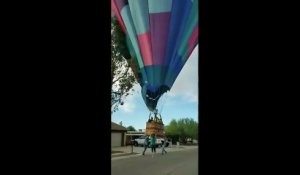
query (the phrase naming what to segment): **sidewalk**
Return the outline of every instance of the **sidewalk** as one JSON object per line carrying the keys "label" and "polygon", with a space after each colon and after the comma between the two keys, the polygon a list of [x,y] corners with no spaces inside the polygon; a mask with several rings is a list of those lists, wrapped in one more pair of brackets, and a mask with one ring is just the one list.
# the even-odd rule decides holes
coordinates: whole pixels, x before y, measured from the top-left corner
{"label": "sidewalk", "polygon": [[[111,148],[111,150],[116,151],[121,151],[124,153],[117,153],[111,154],[112,161],[113,160],[115,160],[127,158],[141,156],[144,149],[144,147],[137,147],[133,146],[133,152],[132,154],[132,150],[131,146],[126,146],[122,147],[115,147]],[[198,149],[198,145],[180,145],[178,148],[177,145],[172,145],[172,147],[165,147],[165,149],[167,152],[171,152],[182,151],[192,149]],[[161,152],[161,148],[159,147],[155,149],[157,153]],[[147,150],[148,152],[145,154],[150,154],[149,151],[151,148],[148,148]]]}

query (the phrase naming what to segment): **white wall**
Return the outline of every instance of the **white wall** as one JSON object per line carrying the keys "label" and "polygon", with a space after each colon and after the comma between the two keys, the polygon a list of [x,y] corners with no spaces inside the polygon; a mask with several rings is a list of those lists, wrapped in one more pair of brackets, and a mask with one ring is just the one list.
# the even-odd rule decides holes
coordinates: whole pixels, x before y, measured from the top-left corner
{"label": "white wall", "polygon": [[114,132],[112,132],[111,135],[111,147],[120,147],[121,146],[122,138],[122,133]]}

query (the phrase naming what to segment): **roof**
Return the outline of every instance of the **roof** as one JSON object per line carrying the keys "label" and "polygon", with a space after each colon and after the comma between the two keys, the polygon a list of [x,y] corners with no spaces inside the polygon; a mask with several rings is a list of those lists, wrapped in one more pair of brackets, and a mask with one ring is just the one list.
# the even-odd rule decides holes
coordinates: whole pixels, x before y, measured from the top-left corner
{"label": "roof", "polygon": [[111,130],[117,130],[122,131],[126,131],[128,130],[124,127],[113,122],[111,122]]}

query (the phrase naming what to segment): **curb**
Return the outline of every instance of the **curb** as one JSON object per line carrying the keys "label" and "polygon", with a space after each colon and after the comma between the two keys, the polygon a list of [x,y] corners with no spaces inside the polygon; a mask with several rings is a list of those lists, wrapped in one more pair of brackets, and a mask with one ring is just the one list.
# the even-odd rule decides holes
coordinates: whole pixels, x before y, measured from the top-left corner
{"label": "curb", "polygon": [[111,157],[116,157],[121,156],[132,155],[141,154],[139,153],[134,152],[132,153],[125,152],[123,153],[119,153],[111,154]]}
{"label": "curb", "polygon": [[[134,152],[132,153],[116,153],[111,155],[111,161],[116,160],[124,159],[128,158],[137,157],[142,155],[142,153],[138,153]],[[169,152],[185,151],[192,149],[198,149],[198,147],[187,148],[183,147],[174,148],[176,147],[174,147],[170,150],[166,150]]]}
{"label": "curb", "polygon": [[133,157],[137,157],[143,155],[140,153],[133,153],[133,156],[132,153],[123,153],[123,155],[118,155],[114,157],[113,156],[112,154],[111,161],[116,160],[124,159]]}

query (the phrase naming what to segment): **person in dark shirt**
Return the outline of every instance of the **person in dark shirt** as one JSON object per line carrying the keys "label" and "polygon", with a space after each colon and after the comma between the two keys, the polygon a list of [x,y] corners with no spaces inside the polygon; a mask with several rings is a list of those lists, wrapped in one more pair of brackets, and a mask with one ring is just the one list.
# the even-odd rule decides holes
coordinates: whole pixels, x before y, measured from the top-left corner
{"label": "person in dark shirt", "polygon": [[144,150],[142,154],[143,155],[145,155],[145,151],[147,150],[149,143],[149,138],[147,135],[144,142]]}

